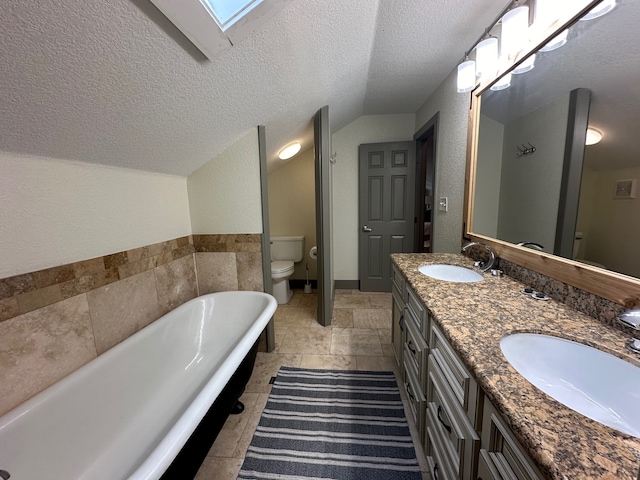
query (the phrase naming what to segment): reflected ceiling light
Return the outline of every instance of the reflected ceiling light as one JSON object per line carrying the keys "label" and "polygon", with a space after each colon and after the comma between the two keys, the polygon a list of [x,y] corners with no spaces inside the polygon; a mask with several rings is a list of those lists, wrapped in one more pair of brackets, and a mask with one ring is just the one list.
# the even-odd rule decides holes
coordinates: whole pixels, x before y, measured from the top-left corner
{"label": "reflected ceiling light", "polygon": [[540,48],[540,51],[545,52],[549,52],[561,47],[567,43],[568,29],[565,29],[548,42],[544,47]]}
{"label": "reflected ceiling light", "polygon": [[517,66],[513,71],[514,74],[520,74],[525,73],[533,69],[535,65],[535,54],[532,54],[524,61]]}
{"label": "reflected ceiling light", "polygon": [[595,5],[588,13],[583,16],[580,20],[591,20],[599,17],[604,15],[609,12],[614,8],[616,4],[616,0],[602,0],[599,4]]}
{"label": "reflected ceiling light", "polygon": [[503,15],[502,20],[502,27],[501,40],[502,44],[501,53],[505,57],[510,53],[520,50],[527,38],[529,23],[529,6],[521,6],[512,9]]}
{"label": "reflected ceiling light", "polygon": [[475,87],[476,82],[475,61],[466,59],[465,61],[458,65],[457,78],[457,93],[464,93],[472,91]]}
{"label": "reflected ceiling light", "polygon": [[586,134],[586,139],[585,144],[588,145],[593,145],[601,141],[602,137],[602,133],[596,129],[588,126]]}
{"label": "reflected ceiling light", "polygon": [[282,149],[279,153],[279,158],[283,160],[286,160],[292,157],[298,153],[301,149],[301,145],[299,142],[295,142],[288,145]]}
{"label": "reflected ceiling light", "polygon": [[498,91],[503,90],[509,87],[511,82],[512,74],[510,73],[506,73],[508,74],[503,75],[499,80],[490,87],[490,90],[494,91]]}
{"label": "reflected ceiling light", "polygon": [[498,38],[494,37],[490,37],[481,41],[476,47],[476,74],[479,78],[484,75],[493,75],[497,71],[498,63]]}

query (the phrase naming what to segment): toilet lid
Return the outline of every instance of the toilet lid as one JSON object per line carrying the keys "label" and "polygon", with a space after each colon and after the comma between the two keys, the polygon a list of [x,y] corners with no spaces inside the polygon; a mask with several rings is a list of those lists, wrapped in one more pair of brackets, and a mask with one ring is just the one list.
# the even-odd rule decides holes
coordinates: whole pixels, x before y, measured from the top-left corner
{"label": "toilet lid", "polygon": [[292,269],[294,265],[292,261],[274,261],[272,262],[271,263],[271,269],[272,273],[281,273],[287,270]]}

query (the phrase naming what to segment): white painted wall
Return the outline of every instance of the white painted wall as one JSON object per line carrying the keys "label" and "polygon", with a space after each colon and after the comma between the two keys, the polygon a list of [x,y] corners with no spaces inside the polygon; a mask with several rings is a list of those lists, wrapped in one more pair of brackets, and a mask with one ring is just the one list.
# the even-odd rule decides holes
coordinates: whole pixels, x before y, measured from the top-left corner
{"label": "white painted wall", "polygon": [[139,247],[191,234],[186,178],[182,177],[45,158],[0,154],[0,278],[7,277]]}
{"label": "white painted wall", "polygon": [[473,223],[470,229],[475,233],[491,237],[497,237],[500,190],[501,169],[502,165],[504,125],[486,116],[481,115],[478,139],[477,166],[476,171],[475,195],[473,201]]}
{"label": "white painted wall", "polygon": [[[506,124],[504,128],[500,194],[500,206],[497,238],[515,243],[523,241],[535,242],[543,245],[546,252],[553,253],[559,204],[570,95],[567,94],[557,100]],[[530,155],[517,157],[516,145],[527,145],[529,142],[536,147],[536,152]]]}
{"label": "white painted wall", "polygon": [[337,156],[336,164],[332,165],[333,200],[333,234],[334,274],[335,280],[358,280],[358,239],[359,231],[358,208],[358,148],[359,144],[411,140],[415,131],[415,114],[403,114],[401,115],[369,115],[360,117],[332,135],[332,147]]}
{"label": "white painted wall", "polygon": [[314,152],[312,148],[297,155],[283,165],[271,171],[268,176],[269,214],[270,232],[271,236],[281,236],[304,235],[305,239],[304,249],[305,255],[301,262],[296,263],[292,279],[306,279],[306,271],[305,264],[309,264],[309,279],[317,279],[317,260],[310,259],[308,252],[316,243],[315,181]]}
{"label": "white painted wall", "polygon": [[465,187],[466,151],[470,94],[460,94],[456,92],[456,80],[457,70],[454,69],[431,97],[416,111],[415,131],[417,131],[439,112],[439,119],[436,149],[436,171],[435,202],[437,206],[439,197],[448,196],[449,206],[448,212],[441,212],[436,208],[434,213],[432,251],[436,253],[460,252],[463,218],[463,208]]}
{"label": "white painted wall", "polygon": [[258,137],[257,128],[250,130],[237,142],[189,176],[187,181],[192,230],[194,234],[229,234],[262,233],[260,170]]}

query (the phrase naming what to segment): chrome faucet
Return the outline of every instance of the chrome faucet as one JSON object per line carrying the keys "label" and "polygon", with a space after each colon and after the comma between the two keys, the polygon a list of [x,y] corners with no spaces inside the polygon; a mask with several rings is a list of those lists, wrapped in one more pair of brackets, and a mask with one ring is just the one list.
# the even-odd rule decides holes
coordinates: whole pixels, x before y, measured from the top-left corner
{"label": "chrome faucet", "polygon": [[524,241],[526,242],[520,242],[515,245],[520,246],[522,246],[536,250],[541,251],[543,251],[544,247],[540,244],[535,242],[530,242]]}
{"label": "chrome faucet", "polygon": [[[631,309],[626,311],[617,317],[619,321],[632,328],[636,331],[640,331],[640,307],[635,309]],[[640,339],[633,337],[625,343],[625,347],[630,351],[637,354],[640,354]]]}
{"label": "chrome faucet", "polygon": [[485,272],[492,268],[496,260],[495,254],[494,253],[490,246],[484,243],[480,242],[470,242],[461,247],[461,251],[464,252],[469,248],[473,246],[479,246],[485,248],[489,253],[489,258],[487,262],[482,262],[478,261],[473,264],[481,270],[479,271]]}

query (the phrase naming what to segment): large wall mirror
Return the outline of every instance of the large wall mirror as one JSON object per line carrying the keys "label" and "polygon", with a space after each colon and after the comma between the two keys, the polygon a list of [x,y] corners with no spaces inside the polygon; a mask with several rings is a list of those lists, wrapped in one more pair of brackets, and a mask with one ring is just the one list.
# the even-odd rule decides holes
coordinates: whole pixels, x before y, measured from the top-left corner
{"label": "large wall mirror", "polygon": [[[470,134],[466,237],[488,242],[505,258],[627,306],[634,306],[640,299],[640,216],[640,160],[640,32],[635,24],[640,15],[640,1],[619,0],[615,8],[604,16],[591,20],[574,20],[569,29],[566,45],[551,51],[537,50],[534,70],[511,76],[510,86],[502,90],[486,88],[475,95]],[[602,133],[600,143],[584,146],[587,126]],[[517,247],[518,242],[530,242],[529,248]]]}

